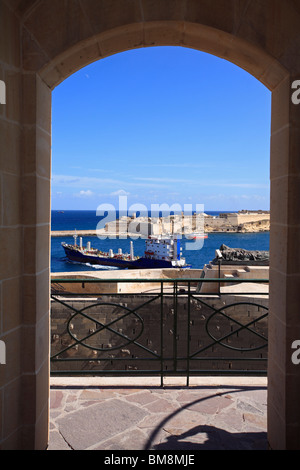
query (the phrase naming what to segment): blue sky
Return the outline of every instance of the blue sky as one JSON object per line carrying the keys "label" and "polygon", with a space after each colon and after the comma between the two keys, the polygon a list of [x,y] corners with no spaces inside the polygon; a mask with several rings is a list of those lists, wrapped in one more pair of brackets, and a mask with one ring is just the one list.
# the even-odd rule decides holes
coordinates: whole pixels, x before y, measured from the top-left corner
{"label": "blue sky", "polygon": [[119,195],[127,196],[129,206],[139,203],[151,208],[151,204],[197,204],[204,204],[204,210],[214,210],[269,209],[269,171],[270,149],[271,93],[251,75],[229,62],[195,50],[177,47],[157,47],[128,51],[101,60],[86,67],[67,79],[53,91],[52,140],[52,210],[79,209],[96,210],[100,204],[112,204],[118,209]]}

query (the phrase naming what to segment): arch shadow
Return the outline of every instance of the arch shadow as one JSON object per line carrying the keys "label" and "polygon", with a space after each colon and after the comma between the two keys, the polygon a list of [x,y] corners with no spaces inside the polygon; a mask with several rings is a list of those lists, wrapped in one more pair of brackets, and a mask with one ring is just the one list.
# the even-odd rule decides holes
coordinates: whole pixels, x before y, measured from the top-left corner
{"label": "arch shadow", "polygon": [[[156,444],[155,440],[160,431],[166,424],[183,411],[191,408],[195,405],[214,398],[223,396],[229,393],[237,393],[247,391],[262,390],[266,390],[266,387],[247,387],[243,386],[235,389],[231,387],[223,387],[225,391],[209,395],[187,403],[179,409],[170,414],[161,421],[150,434],[149,438],[144,447],[143,451],[156,450],[182,450],[186,451],[195,450],[268,450],[267,432],[246,432],[232,433],[212,425],[198,425],[179,435],[170,435],[165,442]],[[195,436],[201,434],[206,435],[207,438],[200,438],[200,442],[197,442]],[[216,387],[200,387],[200,389],[208,389]]]}

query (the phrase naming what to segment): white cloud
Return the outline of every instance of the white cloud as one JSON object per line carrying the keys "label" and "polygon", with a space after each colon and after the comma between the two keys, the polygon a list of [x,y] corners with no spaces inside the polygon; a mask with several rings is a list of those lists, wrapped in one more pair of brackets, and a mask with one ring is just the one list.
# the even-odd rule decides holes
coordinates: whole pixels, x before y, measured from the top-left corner
{"label": "white cloud", "polygon": [[[206,188],[210,189],[209,193],[216,193],[217,187],[221,192],[223,188],[244,190],[259,189],[269,189],[269,184],[264,184],[253,182],[246,182],[219,180],[202,180],[194,178],[188,179],[183,178],[157,177],[139,177],[132,175],[127,175],[126,179],[116,179],[96,177],[65,175],[59,175],[55,174],[52,178],[52,184],[53,194],[57,191],[61,191],[65,192],[68,188],[77,191],[74,197],[89,198],[101,192],[101,196],[113,197],[117,196],[127,196],[141,188],[143,192],[142,195],[150,194],[150,190],[154,190],[154,194],[160,189],[171,189],[172,192],[176,191],[178,193],[179,188],[175,185],[183,184],[187,187],[195,187],[199,190]],[[171,197],[176,197],[174,193]],[[117,190],[115,188],[123,188]]]}
{"label": "white cloud", "polygon": [[[214,165],[212,164],[207,163],[203,162],[198,164],[194,162],[194,164],[189,162],[183,163],[178,163],[174,162],[176,163],[151,163],[151,167],[164,168],[185,168],[189,169],[192,168],[197,169],[195,168],[202,169],[213,168],[214,170]],[[144,167],[149,167],[149,164],[138,164],[135,166]]]}
{"label": "white cloud", "polygon": [[230,183],[222,181],[218,182],[219,181],[205,181],[189,179],[174,178],[146,177],[136,177],[132,179],[143,181],[154,182],[172,183],[193,184],[200,186],[207,186],[211,187],[212,186],[234,188],[258,189],[264,189],[269,188],[269,184],[245,183]]}
{"label": "white cloud", "polygon": [[121,189],[119,190],[118,190],[114,192],[111,193],[110,196],[129,196],[130,194],[131,193],[124,191],[126,190]]}
{"label": "white cloud", "polygon": [[52,176],[52,184],[59,186],[78,187],[83,187],[96,188],[100,185],[105,183],[110,184],[114,184],[118,183],[118,180],[110,179],[105,179],[93,177],[80,176],[66,175],[56,175],[56,174]]}
{"label": "white cloud", "polygon": [[100,173],[111,173],[115,170],[110,169],[96,168],[88,168],[87,171],[95,173],[95,172]]}
{"label": "white cloud", "polygon": [[[126,181],[122,180],[106,178],[89,177],[85,176],[62,175],[54,174],[52,177],[52,186],[62,187],[77,188],[84,187],[89,188],[95,190],[105,185],[109,185],[115,188],[116,187],[129,186],[138,188],[139,187],[159,187],[163,188],[165,186],[160,183],[151,182],[148,184],[143,181],[136,182],[132,182],[127,179]],[[133,179],[139,179],[138,177]]]}
{"label": "white cloud", "polygon": [[89,197],[91,197],[95,194],[90,190],[81,190],[80,192],[75,195],[75,196],[84,198]]}

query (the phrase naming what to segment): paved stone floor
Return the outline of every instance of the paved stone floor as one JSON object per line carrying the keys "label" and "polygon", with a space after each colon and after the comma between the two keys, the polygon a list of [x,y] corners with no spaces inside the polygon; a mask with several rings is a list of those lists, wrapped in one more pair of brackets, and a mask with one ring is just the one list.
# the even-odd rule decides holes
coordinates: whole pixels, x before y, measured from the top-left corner
{"label": "paved stone floor", "polygon": [[267,388],[266,379],[241,380],[237,379],[229,380],[225,378],[222,384],[215,380],[203,380],[199,383],[188,388],[180,385],[165,385],[163,389],[150,383],[142,386],[137,384],[121,385],[87,383],[82,378],[80,383],[52,381],[50,396],[50,437],[48,450],[153,450],[179,450],[183,451],[200,450],[267,450]]}

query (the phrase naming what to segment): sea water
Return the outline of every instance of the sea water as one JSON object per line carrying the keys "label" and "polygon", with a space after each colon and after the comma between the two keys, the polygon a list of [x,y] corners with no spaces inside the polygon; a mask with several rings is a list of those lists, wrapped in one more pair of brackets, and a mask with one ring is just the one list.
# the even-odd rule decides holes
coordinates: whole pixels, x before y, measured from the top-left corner
{"label": "sea water", "polygon": [[[183,238],[181,242],[182,250],[182,255],[190,266],[195,269],[202,269],[204,265],[208,263],[215,258],[215,250],[224,244],[232,248],[241,248],[249,250],[269,250],[269,232],[251,233],[209,233],[208,238],[203,240],[203,247],[198,250],[193,250],[189,249],[190,246],[194,247],[196,242]],[[100,221],[102,217],[97,217],[95,211],[52,211],[51,227],[51,231],[96,230],[97,225]],[[75,263],[68,260],[61,245],[63,241],[71,244],[75,243],[73,237],[51,237],[51,272],[58,272],[92,271],[99,270],[113,270],[118,269],[113,267]],[[83,245],[90,241],[92,247],[97,248],[103,251],[108,252],[110,248],[116,253],[120,247],[124,253],[130,253],[130,243],[131,239],[111,239],[101,240],[96,236],[90,237],[83,237]],[[137,239],[133,240],[134,248],[134,254],[137,256],[143,256],[145,248],[145,239]],[[205,212],[210,215],[219,215],[218,211],[210,212]]]}

